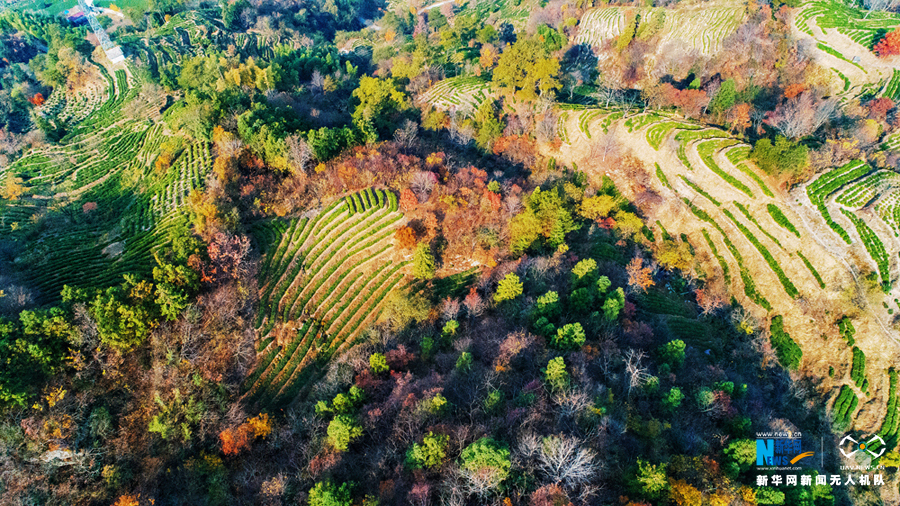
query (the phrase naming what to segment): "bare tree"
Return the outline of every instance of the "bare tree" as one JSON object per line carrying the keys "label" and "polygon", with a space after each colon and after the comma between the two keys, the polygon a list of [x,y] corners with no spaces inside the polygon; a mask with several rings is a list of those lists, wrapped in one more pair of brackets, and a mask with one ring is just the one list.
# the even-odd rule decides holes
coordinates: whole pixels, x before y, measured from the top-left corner
{"label": "bare tree", "polygon": [[625,362],[626,376],[628,383],[628,394],[630,395],[634,388],[638,388],[648,383],[652,376],[647,372],[647,368],[641,361],[647,356],[643,350],[629,349],[625,354]]}
{"label": "bare tree", "polygon": [[779,106],[769,120],[770,124],[779,130],[787,137],[795,139],[814,133],[820,127],[834,116],[837,108],[837,103],[835,99],[822,100],[816,99],[811,93],[805,92]]}
{"label": "bare tree", "polygon": [[418,125],[411,120],[408,119],[404,121],[403,125],[394,132],[394,141],[398,144],[405,150],[406,150],[412,147],[416,140],[418,135]]}
{"label": "bare tree", "polygon": [[595,455],[583,442],[576,438],[560,435],[544,438],[539,459],[541,471],[553,482],[561,484],[570,489],[574,488],[581,484],[589,482],[594,476],[596,472],[596,466],[594,465]]}
{"label": "bare tree", "polygon": [[301,136],[296,134],[287,137],[286,142],[288,150],[288,160],[291,167],[298,171],[305,171],[313,158],[312,152],[307,143]]}
{"label": "bare tree", "polygon": [[310,88],[314,93],[319,94],[324,90],[325,82],[325,78],[319,70],[315,70],[312,75],[310,83]]}
{"label": "bare tree", "polygon": [[461,310],[460,303],[457,299],[452,298],[448,296],[441,302],[440,309],[443,318],[447,320],[451,320],[456,319]]}
{"label": "bare tree", "polygon": [[872,11],[893,11],[900,7],[900,0],[862,0],[865,7],[870,10],[863,19],[866,19]]}
{"label": "bare tree", "polygon": [[426,202],[437,181],[434,173],[427,171],[418,171],[413,177],[410,186],[420,202]]}

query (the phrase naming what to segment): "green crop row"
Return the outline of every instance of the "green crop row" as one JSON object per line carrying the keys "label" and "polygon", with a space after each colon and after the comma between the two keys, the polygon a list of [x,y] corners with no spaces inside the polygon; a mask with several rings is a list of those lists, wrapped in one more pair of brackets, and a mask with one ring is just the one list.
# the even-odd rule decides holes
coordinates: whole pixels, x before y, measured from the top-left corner
{"label": "green crop row", "polygon": [[872,259],[876,262],[880,275],[882,288],[884,292],[890,291],[890,279],[889,258],[882,241],[868,225],[864,221],[845,209],[840,209],[854,225],[865,247]]}
{"label": "green crop row", "polygon": [[779,241],[761,226],[755,218],[743,204],[737,201],[733,201],[734,204],[739,211],[750,221],[773,242],[781,248],[784,249],[784,248]]}
{"label": "green crop row", "polygon": [[604,117],[601,121],[600,125],[603,130],[604,134],[608,134],[609,127],[613,122],[618,120],[622,118],[624,114],[622,111],[616,111]]}
{"label": "green crop row", "polygon": [[850,318],[846,316],[837,321],[839,332],[843,338],[848,342],[848,346],[855,346],[855,329]]}
{"label": "green crop row", "polygon": [[784,272],[779,264],[764,245],[762,245],[746,226],[739,222],[728,209],[723,209],[723,211],[741,231],[748,240],[753,244],[776,274],[788,295],[794,298],[799,297],[799,292]]}
{"label": "green crop row", "polygon": [[864,176],[870,172],[871,168],[862,160],[854,160],[838,168],[836,168],[822,175],[807,186],[807,194],[813,203],[817,204],[825,201],[829,195],[833,193],[846,184],[852,181]]}
{"label": "green crop row", "polygon": [[857,63],[846,58],[838,51],[822,42],[818,42],[817,47],[821,50],[835,57],[853,65],[854,65],[864,72],[868,73],[864,67]]}
{"label": "green crop row", "polygon": [[729,138],[729,135],[725,132],[721,130],[713,128],[706,128],[702,129],[684,130],[675,135],[675,140],[685,144],[698,140],[721,138]]}
{"label": "green crop row", "polygon": [[857,396],[849,386],[843,385],[836,400],[832,409],[833,426],[836,431],[842,432],[850,426],[851,420],[851,416],[857,407],[859,400]]}
{"label": "green crop row", "polygon": [[662,235],[663,240],[666,241],[673,241],[673,239],[659,220],[656,220],[656,225],[660,228]]}
{"label": "green crop row", "polygon": [[655,162],[656,173],[657,177],[660,181],[663,186],[669,189],[673,189],[666,175],[662,170],[659,164]]}
{"label": "green crop row", "polygon": [[[340,263],[331,267],[328,271],[321,275],[319,281],[302,301],[298,308],[304,308],[326,280],[330,279],[336,270],[342,267]],[[342,255],[343,258],[350,258],[354,255],[363,251],[377,242],[388,238],[391,231],[386,231],[379,235],[375,235],[371,241],[353,250],[348,255]],[[290,302],[285,305],[285,318],[292,317],[295,312],[293,309],[297,305],[297,300],[302,293],[307,292],[308,285],[301,290],[298,290]],[[329,256],[322,265],[322,267],[330,263],[336,252],[342,251],[343,242]],[[395,222],[400,217],[398,217],[380,225],[376,230],[371,232],[372,235],[376,234],[381,229]],[[359,232],[367,231],[368,227],[367,229]]]}
{"label": "green crop row", "polygon": [[783,318],[781,315],[773,316],[770,326],[770,340],[780,363],[787,369],[791,370],[795,370],[799,367],[802,356],[802,351],[799,346],[783,328]]}
{"label": "green crop row", "polygon": [[603,113],[601,110],[586,110],[580,114],[579,119],[579,128],[581,132],[585,134],[588,139],[591,139],[591,135],[589,126],[592,121]]}
{"label": "green crop row", "polygon": [[[889,449],[895,447],[897,443],[898,421],[898,394],[897,390],[898,382],[898,373],[892,368],[888,370],[889,380],[889,389],[887,407],[885,417],[881,427],[878,433],[885,441],[886,445]],[[879,447],[870,447],[872,451],[877,451]]]}
{"label": "green crop row", "polygon": [[[283,268],[276,272],[272,282],[271,289],[278,289],[273,298],[268,295],[272,292],[267,289],[261,301],[261,310],[267,310],[269,321],[261,335],[266,335],[274,326],[276,322],[275,316],[280,303],[294,280],[300,273],[308,256],[312,252],[306,252],[298,256],[298,251],[303,245],[308,234],[305,230],[301,240],[292,248],[289,261],[283,262]],[[343,204],[324,221],[318,221],[313,225],[306,227],[313,236],[320,237],[328,237],[333,229],[346,221],[346,216],[343,212],[347,209]],[[330,241],[322,240],[315,248],[321,248],[323,244],[330,244]],[[292,262],[294,266],[286,276],[284,271]],[[345,217],[332,224],[337,216]],[[317,219],[324,214],[320,213]]]}
{"label": "green crop row", "polygon": [[629,133],[639,130],[650,124],[657,122],[662,119],[662,116],[652,112],[627,119],[624,123]]}
{"label": "green crop row", "polygon": [[[297,262],[298,268],[289,280],[289,284],[293,284],[293,280],[305,266],[310,281],[318,276],[319,281],[308,294],[299,307],[305,307],[307,301],[331,275],[339,268],[340,264],[332,266],[329,270],[323,273],[322,269],[329,264],[337,252],[340,252],[347,241],[366,231],[374,222],[366,219],[374,212],[374,208],[366,212],[361,220],[345,227],[337,235],[325,234],[326,239],[320,241],[312,251],[306,252],[306,256]],[[308,284],[303,287],[294,291],[293,295],[281,306],[283,313],[282,318],[287,321],[293,314],[292,309],[301,295],[312,285]],[[353,231],[361,223],[365,223],[365,227],[359,230]],[[320,262],[323,254],[330,249],[330,253]],[[344,237],[339,244],[335,240]]]}
{"label": "green crop row", "polygon": [[851,379],[861,390],[866,391],[863,387],[863,383],[865,380],[865,372],[866,358],[864,353],[857,347],[855,345],[852,349],[852,354]]}
{"label": "green crop row", "polygon": [[815,278],[820,288],[825,289],[826,285],[818,271],[814,267],[808,259],[804,256],[802,252],[798,251],[796,253],[801,259],[807,268]]}
{"label": "green crop row", "polygon": [[658,151],[660,148],[663,140],[673,131],[677,129],[690,130],[696,130],[704,127],[696,125],[672,121],[654,124],[647,131],[645,137],[649,145]]}
{"label": "green crop row", "polygon": [[714,160],[714,153],[722,148],[732,144],[734,140],[729,139],[725,140],[714,140],[702,142],[697,145],[697,151],[701,159],[708,168],[713,172],[732,186],[745,194],[750,198],[754,198],[752,191],[742,182],[722,169]]}
{"label": "green crop row", "polygon": [[676,152],[677,157],[686,168],[693,171],[694,169],[689,160],[686,153],[686,149],[687,143],[679,143]]}
{"label": "green crop row", "polygon": [[883,96],[889,98],[893,100],[897,100],[900,96],[900,70],[894,69],[890,80],[886,86],[884,91]]}
{"label": "green crop row", "polygon": [[771,203],[767,205],[768,213],[776,223],[789,231],[798,238],[802,237],[799,231],[795,226],[780,209],[777,205]]}
{"label": "green crop row", "polygon": [[752,276],[743,264],[742,256],[725,232],[705,211],[692,204],[688,199],[684,198],[683,200],[697,217],[715,227],[722,236],[725,243],[730,252],[737,262],[740,272],[741,278],[743,282],[745,295],[752,301],[769,311],[772,309],[771,304],[758,290]]}
{"label": "green crop row", "polygon": [[850,88],[852,83],[851,82],[843,73],[838,70],[834,68],[830,69],[835,72],[842,81],[844,86],[843,87],[843,91],[845,92],[849,91]]}
{"label": "green crop row", "polygon": [[881,170],[871,175],[861,179],[848,186],[835,200],[839,203],[850,208],[858,208],[863,207],[870,201],[878,197],[883,193],[882,188],[887,184],[896,183],[900,178],[900,174],[890,170]]}
{"label": "green crop row", "polygon": [[[286,365],[291,355],[296,349],[302,340],[298,338],[291,341],[288,346],[283,348],[273,347],[272,350],[279,350],[276,354],[270,357],[268,361],[258,363],[253,374],[246,379],[254,378],[254,382],[245,381],[244,385],[246,391],[253,390],[255,395],[263,388],[270,383],[273,378],[273,373],[277,374],[276,370],[279,371]],[[302,325],[298,336],[302,337],[309,329],[311,322],[307,321]],[[271,356],[268,353],[266,357]]]}
{"label": "green crop row", "polygon": [[[359,313],[365,303],[370,303],[373,309],[378,306],[402,278],[402,275],[391,283],[390,280],[399,270],[410,263],[408,261],[397,264],[382,280],[378,282],[377,287],[383,287],[380,292],[372,299],[370,298],[360,299],[360,305],[353,312],[350,318],[345,319],[341,325],[333,332],[337,336],[344,335],[351,336],[358,330],[365,318],[361,317],[352,328],[344,334],[343,331],[346,325],[357,319]],[[331,352],[334,348],[334,342],[329,350]]]}
{"label": "green crop row", "polygon": [[723,272],[723,278],[726,285],[730,285],[730,276],[729,267],[727,263],[723,257],[722,257],[714,243],[710,237],[705,227],[702,232],[707,243],[712,251],[718,262]]}
{"label": "green crop row", "polygon": [[741,163],[735,165],[737,169],[755,181],[765,195],[769,197],[774,197],[773,193],[768,187],[760,175],[753,170],[747,163]]}
{"label": "green crop row", "polygon": [[709,194],[697,185],[682,175],[680,175],[681,178],[688,186],[701,195],[706,198],[716,206],[720,208],[721,203],[714,198]]}
{"label": "green crop row", "polygon": [[[294,354],[287,366],[284,374],[280,375],[280,380],[266,390],[276,394],[291,380],[300,364],[302,363],[310,347],[321,341],[328,336],[327,329],[332,323],[324,324],[321,329],[322,333],[321,337],[314,340],[307,340],[305,345],[299,352]],[[328,304],[321,309],[320,313],[324,319],[338,301],[345,300],[344,297],[347,293],[356,283],[362,275],[362,272],[358,272],[352,279],[341,291],[333,296]],[[366,285],[373,276],[371,275],[362,284],[356,287],[357,292]],[[331,321],[339,317],[343,308],[334,314]],[[342,276],[341,280],[333,284],[333,289],[337,288],[343,280],[344,276]],[[357,296],[351,297],[350,300],[361,298]],[[345,273],[350,272],[349,268]]]}

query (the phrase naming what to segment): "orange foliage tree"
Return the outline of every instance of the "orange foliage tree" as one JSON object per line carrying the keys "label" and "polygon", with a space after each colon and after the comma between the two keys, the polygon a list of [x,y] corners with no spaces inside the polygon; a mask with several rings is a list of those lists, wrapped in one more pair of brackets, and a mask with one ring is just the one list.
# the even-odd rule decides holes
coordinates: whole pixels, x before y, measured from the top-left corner
{"label": "orange foliage tree", "polygon": [[807,85],[803,83],[795,83],[787,86],[784,91],[784,96],[787,100],[795,97],[807,89]]}
{"label": "orange foliage tree", "polygon": [[896,29],[886,34],[873,48],[873,49],[878,56],[883,57],[900,54],[900,29]]}
{"label": "orange foliage tree", "polygon": [[401,193],[399,201],[400,208],[405,212],[413,211],[418,205],[418,200],[412,190],[406,187]]}
{"label": "orange foliage tree", "polygon": [[257,416],[252,418],[248,418],[246,422],[236,427],[223,430],[220,434],[220,439],[222,443],[222,450],[225,455],[236,455],[248,447],[254,438],[265,437],[271,433],[272,429],[271,421],[266,413],[262,413]]}
{"label": "orange foliage tree", "polygon": [[679,506],[700,506],[702,503],[702,495],[700,491],[685,481],[674,479],[670,479],[670,498]]}
{"label": "orange foliage tree", "polygon": [[396,246],[405,250],[410,250],[416,247],[417,243],[417,239],[415,231],[411,228],[406,226],[402,226],[395,233]]}
{"label": "orange foliage tree", "polygon": [[140,506],[140,495],[135,496],[133,495],[126,494],[119,497],[113,505],[114,506]]}
{"label": "orange foliage tree", "polygon": [[742,134],[746,129],[752,125],[750,114],[751,106],[747,103],[740,103],[729,109],[726,114],[726,120],[731,126],[732,130],[736,131]]}
{"label": "orange foliage tree", "polygon": [[637,256],[635,256],[626,268],[629,278],[628,282],[631,287],[642,292],[655,284],[652,278],[652,267],[643,267],[643,259]]}

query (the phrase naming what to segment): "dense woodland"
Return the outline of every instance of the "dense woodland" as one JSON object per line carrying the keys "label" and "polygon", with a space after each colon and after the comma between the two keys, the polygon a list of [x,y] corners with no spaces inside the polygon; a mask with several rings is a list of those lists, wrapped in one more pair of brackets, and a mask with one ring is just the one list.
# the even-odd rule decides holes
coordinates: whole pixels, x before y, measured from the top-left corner
{"label": "dense woodland", "polygon": [[[621,34],[598,45],[577,42],[582,16],[601,2],[524,0],[449,2],[433,8],[416,1],[385,4],[369,0],[127,2],[104,24],[129,58],[127,73],[110,66],[89,30],[37,8],[11,5],[0,16],[0,374],[0,504],[96,505],[307,504],[701,505],[772,504],[806,505],[883,504],[878,488],[757,487],[755,432],[791,430],[828,442],[850,422],[826,411],[816,377],[797,371],[803,354],[774,312],[764,321],[742,307],[728,290],[728,278],[749,277],[719,266],[702,245],[667,231],[648,211],[664,199],[647,181],[655,171],[613,135],[595,135],[590,168],[564,164],[541,153],[541,146],[561,146],[561,105],[615,107],[625,114],[654,111],[720,128],[750,145],[746,156],[785,192],[823,170],[860,160],[876,169],[897,168],[900,151],[881,148],[900,128],[900,110],[874,86],[843,104],[834,94],[830,69],[820,66],[789,28],[797,0],[738,3],[744,16],[715,52],[686,51],[663,39],[661,17],[628,16]],[[371,251],[338,234],[340,220],[370,220],[372,241],[399,274],[362,271],[358,279],[400,279],[377,299],[337,353],[322,347],[291,361],[305,328],[331,339],[306,288],[279,287],[283,272],[316,282],[315,260],[332,240],[304,249],[309,227],[346,246],[346,263]],[[437,106],[427,92],[447,78],[470,78],[494,90],[471,109]],[[874,58],[900,54],[900,31],[894,29],[868,41]],[[49,183],[26,170],[35,151],[50,153],[38,163],[73,171]],[[178,219],[151,221],[169,185],[185,191],[173,202]],[[643,190],[630,200],[605,172],[611,168],[627,171]],[[882,466],[900,466],[894,420]],[[86,162],[94,156],[111,160],[79,190]],[[54,96],[84,97],[85,113],[68,106],[46,107]],[[837,473],[840,455],[826,444],[823,473]],[[84,275],[65,263],[89,256],[100,267]],[[93,132],[132,136],[107,150]],[[604,6],[684,8],[683,2],[662,1]],[[897,5],[869,1],[862,8],[890,12]],[[293,293],[305,306],[278,306]],[[874,271],[865,278],[876,292],[881,286]],[[333,287],[358,298],[350,282]]]}

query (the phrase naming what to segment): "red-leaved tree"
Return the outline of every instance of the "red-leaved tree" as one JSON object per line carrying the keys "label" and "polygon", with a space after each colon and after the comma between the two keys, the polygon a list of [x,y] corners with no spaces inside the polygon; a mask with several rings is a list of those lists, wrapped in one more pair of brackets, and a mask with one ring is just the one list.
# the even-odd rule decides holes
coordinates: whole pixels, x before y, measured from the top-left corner
{"label": "red-leaved tree", "polygon": [[874,51],[878,56],[883,57],[900,54],[900,29],[895,29],[884,36],[874,47]]}

